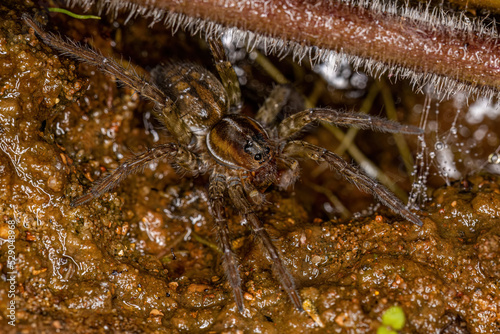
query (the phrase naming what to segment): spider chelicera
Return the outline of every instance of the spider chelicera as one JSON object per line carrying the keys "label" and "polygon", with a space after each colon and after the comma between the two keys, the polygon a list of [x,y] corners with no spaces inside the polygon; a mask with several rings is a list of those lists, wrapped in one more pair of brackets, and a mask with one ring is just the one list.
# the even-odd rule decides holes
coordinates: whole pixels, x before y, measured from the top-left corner
{"label": "spider chelicera", "polygon": [[346,179],[365,191],[371,193],[387,206],[412,223],[421,226],[422,222],[390,191],[332,152],[304,141],[293,139],[307,125],[321,120],[342,126],[353,126],[381,131],[411,134],[420,134],[422,130],[412,126],[407,126],[385,119],[357,113],[347,113],[327,108],[313,108],[291,115],[278,123],[277,117],[284,94],[284,87],[277,85],[254,119],[240,114],[241,98],[239,83],[233,67],[227,59],[222,43],[218,40],[209,41],[219,78],[201,66],[190,64],[180,64],[156,67],[147,80],[126,69],[113,60],[87,47],[83,47],[53,34],[44,32],[29,16],[24,15],[23,19],[45,43],[67,55],[95,66],[138,92],[144,97],[155,103],[154,113],[156,117],[166,128],[176,141],[152,148],[123,162],[115,171],[95,183],[88,193],[73,200],[70,205],[78,206],[98,197],[117,186],[126,176],[140,170],[152,161],[163,159],[192,175],[209,174],[208,192],[209,206],[222,252],[224,266],[239,312],[245,312],[240,275],[236,258],[231,248],[230,233],[227,223],[225,204],[230,203],[250,225],[272,260],[275,273],[297,309],[302,310],[302,304],[295,282],[259,218],[256,208],[265,202],[263,191],[271,185],[286,189],[296,181],[299,175],[299,159],[310,159],[319,162],[326,162]]}

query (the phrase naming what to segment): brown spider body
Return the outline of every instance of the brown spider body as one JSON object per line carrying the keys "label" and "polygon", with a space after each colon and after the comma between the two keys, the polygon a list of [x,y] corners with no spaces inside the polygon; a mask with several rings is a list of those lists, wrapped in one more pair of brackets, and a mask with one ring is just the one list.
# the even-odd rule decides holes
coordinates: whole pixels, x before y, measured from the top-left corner
{"label": "brown spider body", "polygon": [[[188,127],[190,132],[198,137],[203,138],[207,133],[228,111],[230,106],[226,91],[218,79],[211,72],[200,66],[192,64],[181,64],[180,66],[176,65],[171,65],[167,67],[159,66],[154,69],[151,74],[152,80],[158,88],[167,93],[169,98],[173,101],[175,101],[170,112],[179,115]],[[159,120],[164,124],[168,124],[169,118],[159,112]],[[176,137],[176,131],[171,134]]]}
{"label": "brown spider body", "polygon": [[246,116],[238,115],[228,115],[221,119],[211,130],[208,135],[206,140],[208,149],[212,157],[220,164],[229,168],[236,169],[241,169],[249,171],[255,171],[270,161],[273,156],[271,150],[272,144],[266,131],[258,122]]}
{"label": "brown spider body", "polygon": [[129,71],[114,61],[88,48],[82,47],[49,33],[45,33],[30,17],[24,16],[25,22],[48,44],[56,49],[95,66],[136,90],[143,96],[155,103],[155,115],[167,129],[175,140],[166,144],[161,144],[127,160],[109,175],[96,183],[88,193],[72,201],[71,206],[77,206],[96,198],[115,187],[128,175],[141,169],[152,161],[163,158],[172,164],[194,175],[206,172],[209,176],[208,194],[210,211],[213,217],[227,278],[232,288],[236,304],[241,313],[245,310],[240,276],[236,257],[232,251],[230,235],[226,218],[226,206],[231,204],[253,230],[256,236],[262,243],[272,262],[274,272],[297,309],[302,310],[302,304],[293,278],[288,271],[258,216],[256,206],[265,202],[263,192],[271,183],[285,189],[298,178],[298,159],[310,159],[320,162],[326,162],[348,180],[364,190],[371,193],[393,210],[412,223],[421,226],[421,220],[410,211],[388,190],[330,151],[303,141],[291,139],[308,124],[321,120],[344,126],[355,126],[389,132],[420,134],[421,130],[411,126],[406,126],[384,119],[356,113],[344,113],[328,108],[309,109],[290,116],[280,122],[276,121],[283,94],[283,87],[277,86],[254,119],[240,114],[241,96],[238,80],[220,41],[209,41],[220,80],[214,75],[198,65],[183,65],[156,68],[151,74],[151,81],[146,80]]}

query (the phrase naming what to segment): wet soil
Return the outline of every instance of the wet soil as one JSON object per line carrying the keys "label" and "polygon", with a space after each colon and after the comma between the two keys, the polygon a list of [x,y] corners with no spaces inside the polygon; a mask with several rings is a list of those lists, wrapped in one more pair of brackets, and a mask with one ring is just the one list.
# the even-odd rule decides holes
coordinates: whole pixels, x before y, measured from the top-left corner
{"label": "wet soil", "polygon": [[[394,304],[403,308],[407,321],[400,333],[500,333],[500,178],[490,175],[476,175],[434,191],[432,200],[420,211],[424,226],[416,227],[383,208],[357,219],[328,219],[313,201],[324,201],[307,183],[318,182],[332,188],[353,212],[366,209],[373,200],[330,174],[316,180],[310,173],[315,166],[304,164],[302,182],[291,192],[268,191],[268,204],[259,214],[298,284],[301,296],[315,307],[319,320],[296,310],[272,273],[270,262],[248,228],[240,223],[237,213],[228,208],[233,248],[239,257],[248,314],[239,314],[229,286],[225,278],[207,205],[206,178],[179,177],[165,161],[128,178],[115,191],[75,209],[68,205],[104,173],[117,167],[121,159],[168,139],[148,116],[151,105],[92,68],[58,55],[38,40],[20,21],[22,11],[33,12],[30,3],[19,5],[0,5],[0,16],[13,18],[0,21],[0,208],[0,332],[42,333],[143,332],[172,333],[374,333],[381,325],[382,313]],[[143,39],[134,40],[143,30],[117,30],[109,23],[70,19],[53,16],[50,27],[81,41],[88,41],[105,53],[128,54],[127,49],[148,50]],[[135,51],[137,63],[148,70],[168,54],[167,60],[193,54],[193,60],[211,66],[208,52],[183,34],[174,38],[153,33],[155,48],[147,53]],[[250,92],[243,92],[251,103],[261,87],[249,81]],[[399,176],[393,154],[383,168]],[[9,325],[13,299],[15,307],[15,328]],[[8,257],[11,244],[15,247],[15,261]],[[321,142],[322,133],[311,140]]]}

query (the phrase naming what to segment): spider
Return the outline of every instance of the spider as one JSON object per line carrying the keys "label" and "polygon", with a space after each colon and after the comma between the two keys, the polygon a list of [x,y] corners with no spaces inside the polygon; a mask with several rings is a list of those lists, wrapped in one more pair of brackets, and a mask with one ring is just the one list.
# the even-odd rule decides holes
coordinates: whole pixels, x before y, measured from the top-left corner
{"label": "spider", "polygon": [[71,202],[72,207],[78,206],[98,197],[117,186],[127,175],[139,171],[152,161],[164,159],[181,171],[190,173],[194,176],[209,174],[208,193],[209,207],[222,253],[224,268],[238,308],[241,313],[245,312],[241,279],[237,259],[231,248],[225,205],[231,204],[249,224],[269,255],[273,265],[274,272],[296,308],[302,311],[302,305],[296,284],[258,216],[258,208],[265,203],[264,191],[271,185],[275,185],[280,189],[286,189],[296,181],[299,175],[299,159],[309,159],[326,163],[359,188],[372,194],[388,207],[415,225],[422,226],[421,220],[404,205],[394,194],[331,151],[294,138],[304,127],[313,122],[324,121],[343,126],[355,126],[374,130],[412,134],[422,134],[421,128],[403,125],[386,119],[353,112],[347,113],[327,108],[312,108],[294,114],[278,122],[279,104],[285,94],[282,86],[276,86],[254,119],[239,113],[242,104],[239,82],[220,40],[212,39],[209,43],[219,78],[201,66],[190,64],[179,64],[155,67],[148,80],[126,69],[113,60],[91,49],[46,32],[25,14],[22,18],[46,44],[78,60],[95,66],[105,73],[113,76],[155,104],[154,112],[156,117],[166,128],[175,140],[149,149],[145,152],[128,159],[109,175],[95,182],[89,192]]}

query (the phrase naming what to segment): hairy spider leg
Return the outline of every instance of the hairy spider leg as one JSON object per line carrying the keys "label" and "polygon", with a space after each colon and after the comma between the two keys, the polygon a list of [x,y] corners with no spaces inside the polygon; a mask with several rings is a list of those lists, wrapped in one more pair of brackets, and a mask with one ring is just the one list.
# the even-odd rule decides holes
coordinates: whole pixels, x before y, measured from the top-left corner
{"label": "hairy spider leg", "polygon": [[178,144],[174,143],[168,143],[151,148],[147,152],[140,154],[128,159],[109,175],[95,182],[93,186],[88,193],[72,201],[70,205],[74,207],[81,205],[95,198],[97,198],[114,188],[129,175],[143,169],[148,164],[153,161],[157,160],[161,158],[166,158],[169,163],[175,163],[189,171],[196,171],[201,169],[201,162],[195,154],[187,150]]}
{"label": "hairy spider leg", "polygon": [[271,127],[276,120],[279,113],[288,100],[291,93],[293,89],[288,85],[276,85],[272,90],[270,94],[266,99],[263,105],[259,109],[255,118],[258,121],[262,124],[266,126]]}
{"label": "hairy spider leg", "polygon": [[253,207],[247,199],[244,192],[242,183],[239,177],[229,177],[227,181],[228,185],[228,192],[232,202],[236,209],[240,211],[242,218],[249,222],[253,231],[260,240],[271,259],[273,265],[273,269],[284,289],[291,299],[294,305],[299,311],[303,311],[301,300],[294,279],[288,271],[270,237],[259,218],[254,212]]}
{"label": "hairy spider leg", "polygon": [[395,133],[416,134],[420,134],[424,131],[417,127],[409,125],[404,125],[387,119],[355,112],[343,112],[327,108],[311,108],[295,114],[288,117],[283,120],[278,127],[278,136],[283,139],[290,138],[310,123],[319,120],[328,122],[338,126],[355,126],[364,129],[370,129],[376,131]]}
{"label": "hairy spider leg", "polygon": [[210,176],[209,191],[209,205],[211,214],[214,218],[214,222],[219,243],[222,250],[222,258],[224,270],[230,285],[232,289],[239,312],[243,314],[245,310],[241,285],[241,279],[238,267],[238,262],[232,250],[224,207],[224,193],[227,187],[225,175],[215,172]]}
{"label": "hairy spider leg", "polygon": [[155,85],[137,74],[135,70],[125,68],[113,59],[105,57],[95,50],[87,46],[82,46],[70,40],[66,40],[54,34],[45,32],[29,15],[23,14],[23,19],[36,33],[45,43],[57,50],[77,60],[94,66],[104,73],[116,77],[118,81],[135,90],[144,97],[156,103],[156,113],[160,110],[163,117],[166,117],[167,121],[163,122],[169,132],[181,143],[185,145],[190,145],[193,141],[193,136],[189,129],[182,119],[173,109],[174,102],[167,96]]}
{"label": "hairy spider leg", "polygon": [[422,221],[414,214],[393,194],[386,188],[360,171],[354,166],[350,164],[336,154],[324,148],[302,141],[291,141],[286,143],[282,153],[286,155],[297,158],[307,158],[319,162],[326,162],[337,171],[347,180],[351,182],[363,191],[371,193],[376,197],[384,204],[396,213],[400,215],[412,223],[418,226],[423,226]]}
{"label": "hairy spider leg", "polygon": [[239,110],[242,104],[240,87],[237,75],[232,65],[228,59],[221,41],[220,39],[210,39],[209,44],[221,82],[224,88],[228,95],[230,106],[235,108]]}

